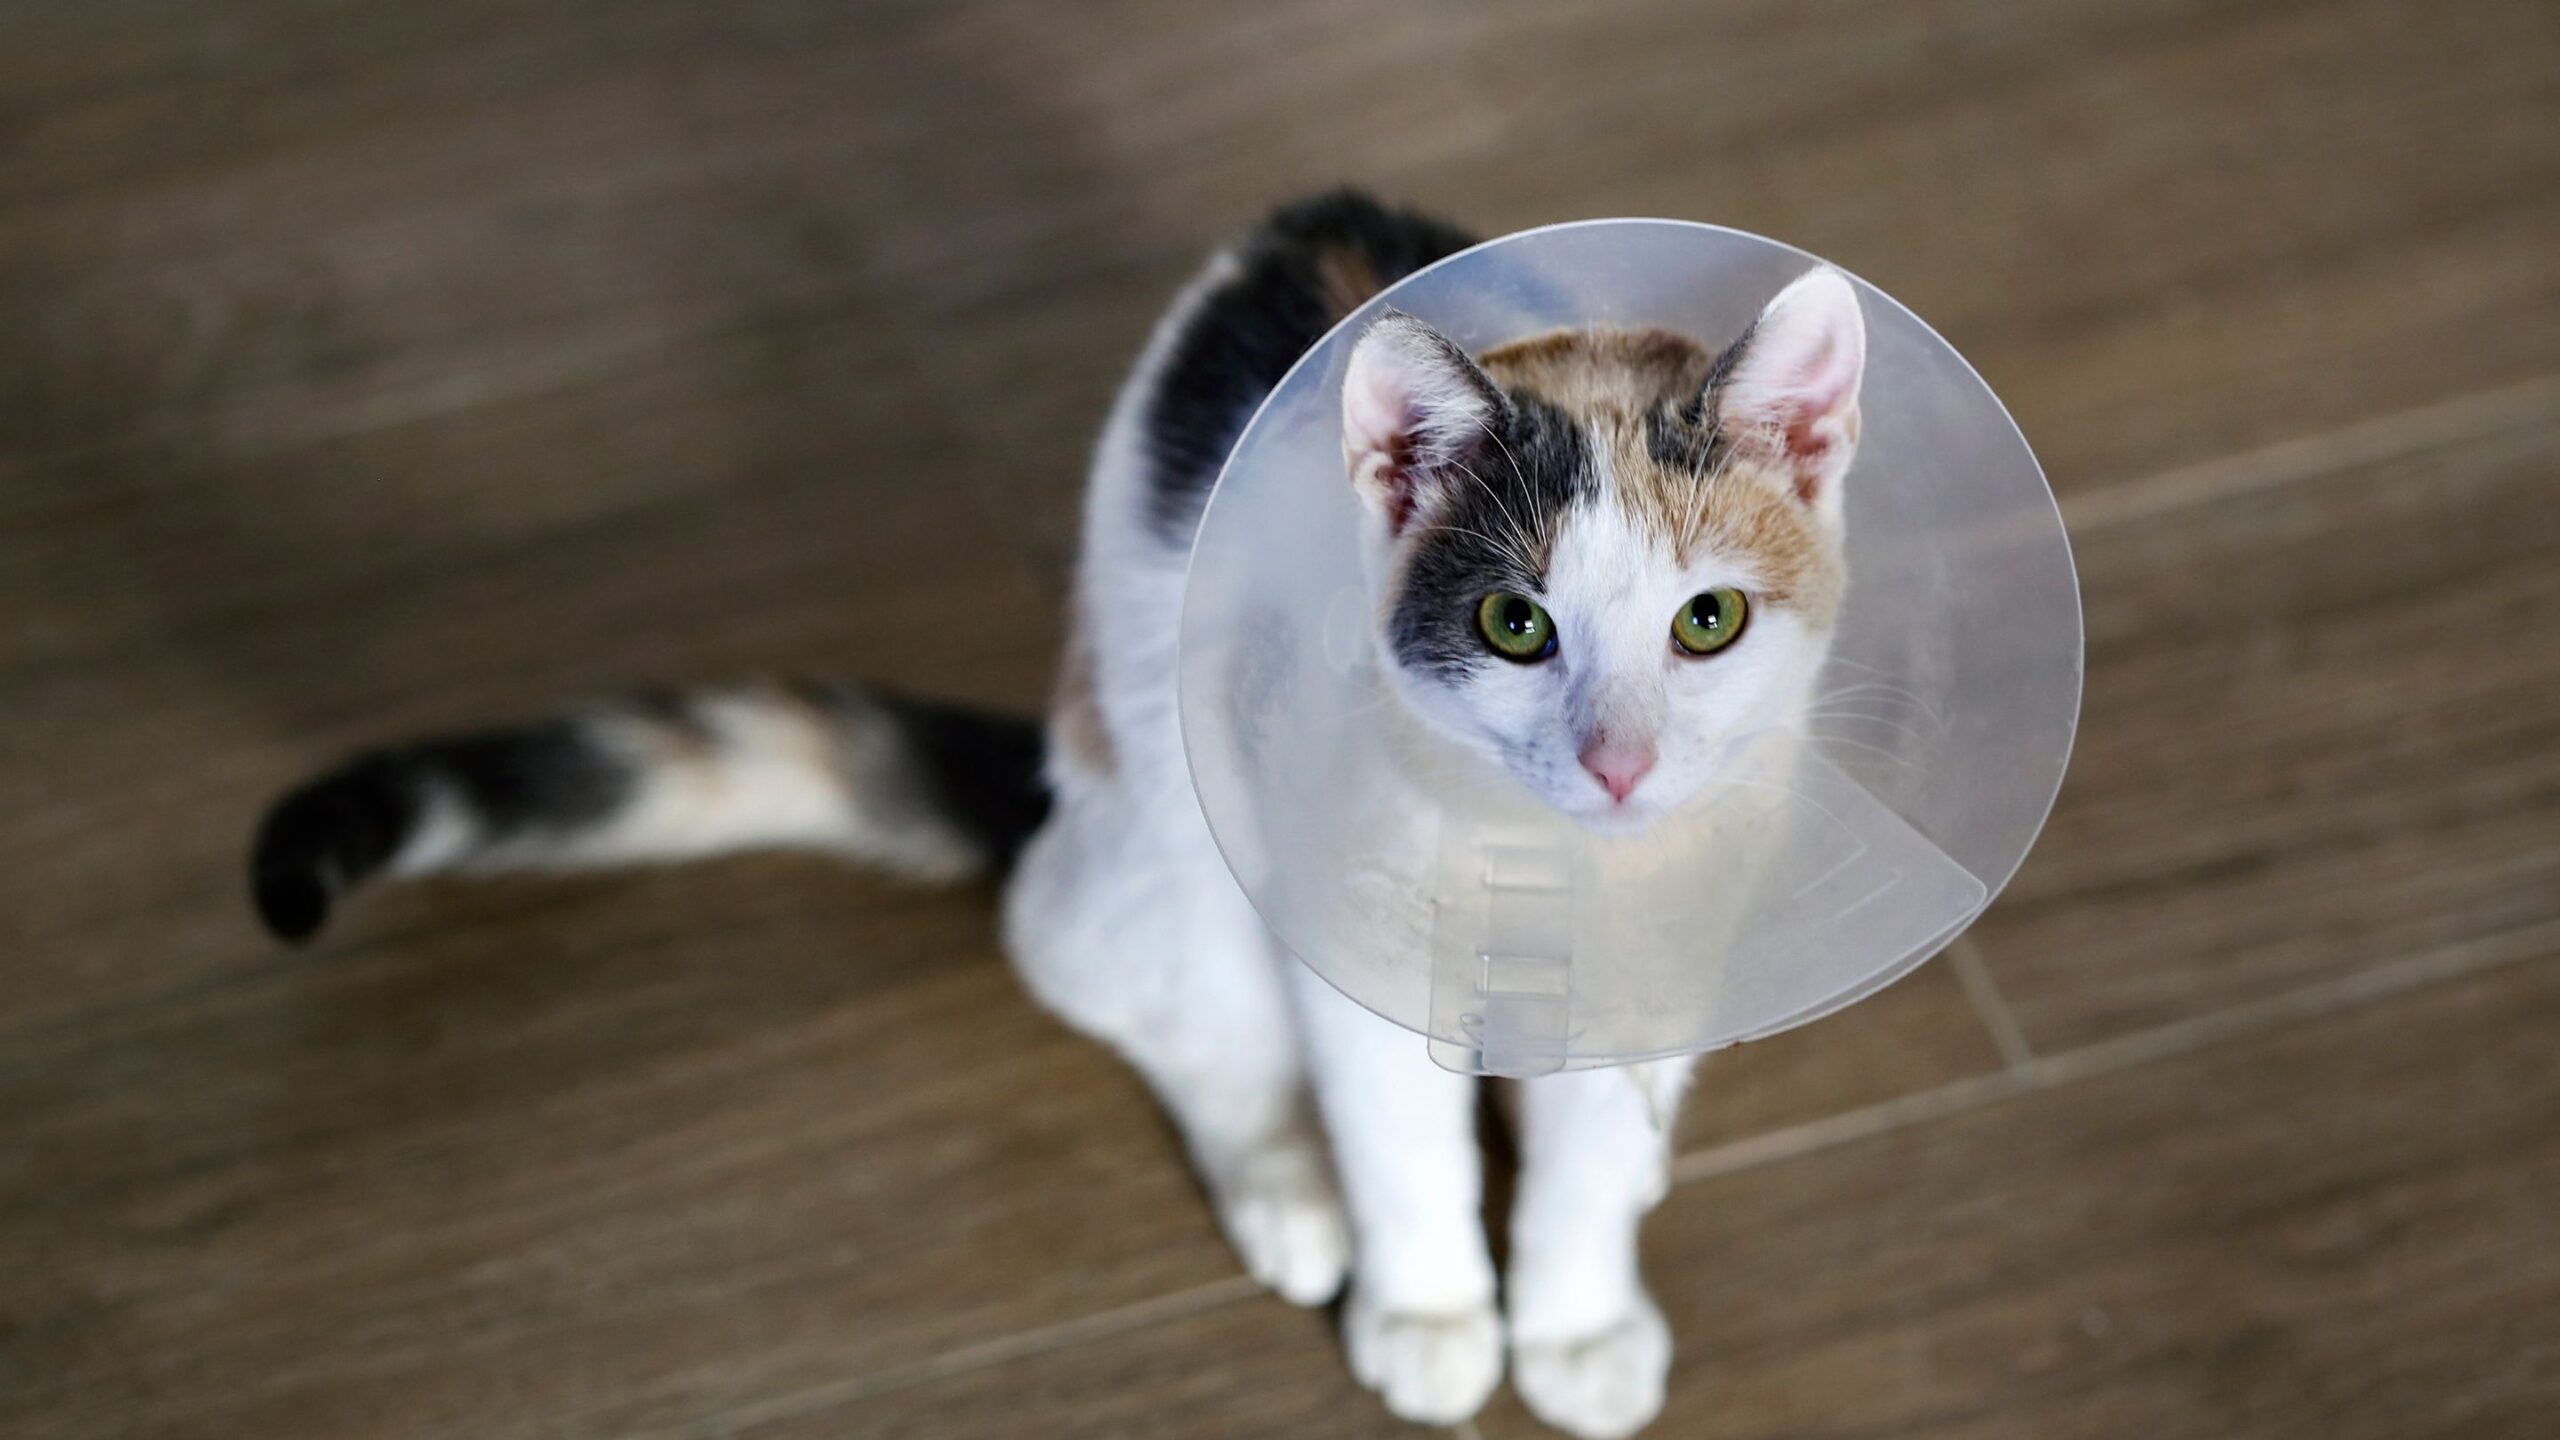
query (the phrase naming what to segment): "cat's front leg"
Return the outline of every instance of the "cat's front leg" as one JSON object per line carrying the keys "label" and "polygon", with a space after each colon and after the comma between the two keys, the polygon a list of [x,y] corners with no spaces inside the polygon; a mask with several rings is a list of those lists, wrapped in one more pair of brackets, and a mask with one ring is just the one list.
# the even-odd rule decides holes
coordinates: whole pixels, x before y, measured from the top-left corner
{"label": "cat's front leg", "polygon": [[1331,1142],[1354,1236],[1353,1276],[1343,1332],[1353,1373],[1403,1419],[1453,1424],[1478,1410],[1501,1376],[1502,1342],[1493,1271],[1481,1219],[1481,1164],[1475,1129],[1476,1082],[1433,1065],[1421,1037],[1370,1014],[1301,967],[1293,967],[1316,1094]]}
{"label": "cat's front leg", "polygon": [[1573,1072],[1523,1082],[1520,1097],[1522,1176],[1513,1216],[1508,1305],[1514,1386],[1530,1409],[1549,1424],[1586,1440],[1611,1440],[1634,1433],[1660,1413],[1671,1352],[1669,1330],[1638,1275],[1637,1234],[1641,1218],[1666,1192],[1670,1125],[1693,1061],[1685,1058],[1636,1066]]}
{"label": "cat's front leg", "polygon": [[1091,786],[1064,794],[1055,816],[1026,851],[1007,898],[1007,945],[1028,988],[1054,1015],[1117,1049],[1144,1077],[1177,1125],[1226,1233],[1248,1272],[1293,1304],[1322,1305],[1339,1291],[1347,1269],[1349,1237],[1317,1129],[1305,1105],[1300,1037],[1269,936],[1190,814],[1188,826],[1163,824],[1160,810],[1135,802],[1122,790]]}

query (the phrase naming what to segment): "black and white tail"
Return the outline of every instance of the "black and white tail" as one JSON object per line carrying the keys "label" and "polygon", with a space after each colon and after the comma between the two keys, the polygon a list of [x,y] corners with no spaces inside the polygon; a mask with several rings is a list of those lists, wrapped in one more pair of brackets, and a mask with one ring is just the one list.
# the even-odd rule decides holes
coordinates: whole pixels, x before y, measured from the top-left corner
{"label": "black and white tail", "polygon": [[610,706],[530,725],[366,752],[283,796],[267,813],[254,841],[250,879],[259,915],[278,936],[297,941],[317,932],[340,897],[372,876],[663,863],[756,848],[824,849],[920,879],[952,879],[1010,864],[1049,809],[1037,723],[899,697],[877,689],[778,684]]}

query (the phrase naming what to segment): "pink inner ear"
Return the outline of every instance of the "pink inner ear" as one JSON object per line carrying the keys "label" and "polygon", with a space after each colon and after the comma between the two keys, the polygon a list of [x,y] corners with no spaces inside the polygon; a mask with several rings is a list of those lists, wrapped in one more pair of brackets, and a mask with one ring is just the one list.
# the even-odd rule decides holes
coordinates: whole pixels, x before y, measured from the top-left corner
{"label": "pink inner ear", "polygon": [[1797,348],[1791,353],[1773,345],[1766,378],[1752,377],[1745,382],[1750,395],[1748,408],[1780,433],[1789,454],[1819,455],[1827,450],[1838,430],[1836,423],[1854,403],[1862,369],[1862,348],[1853,332],[1845,333],[1834,324],[1806,325],[1799,323],[1778,339]]}
{"label": "pink inner ear", "polygon": [[1367,335],[1355,349],[1345,379],[1342,405],[1345,452],[1354,487],[1385,522],[1391,535],[1402,535],[1423,501],[1413,459],[1427,442],[1423,432],[1436,421],[1446,424],[1446,416],[1434,411],[1435,398],[1443,409],[1465,403],[1446,376],[1435,372],[1438,357],[1416,347],[1393,319]]}
{"label": "pink inner ear", "polygon": [[1864,334],[1853,289],[1836,272],[1816,271],[1799,280],[1770,305],[1727,393],[1726,413],[1760,435],[1791,471],[1796,495],[1810,504],[1844,470],[1855,439],[1853,421],[1864,364]]}
{"label": "pink inner ear", "polygon": [[1407,389],[1390,367],[1356,359],[1346,381],[1344,399],[1345,448],[1355,485],[1378,510],[1392,535],[1402,535],[1414,509],[1413,483],[1406,464],[1411,429],[1417,419]]}
{"label": "pink inner ear", "polygon": [[1784,393],[1786,414],[1781,426],[1785,453],[1797,466],[1794,488],[1800,500],[1811,503],[1829,472],[1833,448],[1846,438],[1840,421],[1854,398],[1859,372],[1853,353],[1835,336],[1825,335],[1817,352],[1807,360],[1804,376]]}
{"label": "pink inner ear", "polygon": [[1783,392],[1791,412],[1785,423],[1791,450],[1801,438],[1811,439],[1813,427],[1823,421],[1837,418],[1853,400],[1859,377],[1860,365],[1858,352],[1836,333],[1826,332],[1818,338],[1814,352],[1803,359],[1796,381]]}
{"label": "pink inner ear", "polygon": [[1414,487],[1400,465],[1390,460],[1389,468],[1384,472],[1390,486],[1383,500],[1383,514],[1390,536],[1401,536],[1412,516],[1415,506]]}
{"label": "pink inner ear", "polygon": [[1344,417],[1346,438],[1354,455],[1392,452],[1401,437],[1408,433],[1414,418],[1407,394],[1398,377],[1386,372],[1387,366],[1355,363],[1346,379]]}

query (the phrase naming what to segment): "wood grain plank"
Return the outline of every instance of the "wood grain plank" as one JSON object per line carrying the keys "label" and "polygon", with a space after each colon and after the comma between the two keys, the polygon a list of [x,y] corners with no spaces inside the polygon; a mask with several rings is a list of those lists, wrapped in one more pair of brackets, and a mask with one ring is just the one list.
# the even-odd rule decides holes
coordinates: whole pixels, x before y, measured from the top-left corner
{"label": "wood grain plank", "polygon": [[1233,1437],[1238,1440],[1326,1437],[1410,1437],[1434,1433],[1396,1420],[1349,1376],[1330,1315],[1293,1309],[1259,1296],[1158,1326],[886,1393],[855,1398],[795,1416],[739,1428],[740,1440],[961,1440],[1048,1437]]}
{"label": "wood grain plank", "polygon": [[[2560,1180],[2560,1063],[2549,1040],[2560,1020],[2560,962],[2541,959],[2249,1040],[1987,1106],[1845,1148],[1681,1187],[1649,1225],[1647,1266],[1680,1345],[1666,1415],[1652,1433],[1829,1440],[1850,1437],[2330,1437],[2535,1436],[2560,1409],[2560,1217],[2546,1201]],[[1479,1423],[1488,1440],[1545,1434],[1505,1395]]]}
{"label": "wood grain plank", "polygon": [[[936,422],[890,379],[829,405],[824,378],[883,366],[877,350],[799,351],[786,329],[716,351],[676,354],[615,384],[468,408],[259,458],[127,449],[40,469],[0,527],[0,751],[38,763],[0,765],[0,843],[14,860],[0,881],[0,935],[23,961],[0,975],[0,1023],[203,979],[263,955],[238,905],[240,852],[259,808],[282,787],[347,749],[416,733],[528,717],[644,685],[726,680],[776,672],[864,676],[1030,712],[1042,702],[1060,627],[1056,577],[939,462]],[[687,403],[709,391],[726,397],[722,424]]]}
{"label": "wood grain plank", "polygon": [[2047,831],[2012,887],[1974,932],[2033,1045],[2050,1049],[2209,1010],[2413,952],[2530,926],[2560,916],[2560,630],[2560,580],[2549,560],[2560,540],[2560,409],[2547,399],[2505,414],[2486,432],[2393,459],[2107,526],[2077,538],[2089,638],[2086,699],[2073,765]]}
{"label": "wood grain plank", "polygon": [[1693,1151],[1846,1112],[1997,1070],[2002,1062],[1998,1048],[1944,956],[1878,994],[1815,1023],[1701,1058],[1678,1124],[1676,1150]]}
{"label": "wood grain plank", "polygon": [[949,461],[954,414],[855,325],[816,332],[801,322],[778,322],[753,333],[668,353],[609,382],[461,407],[268,452],[236,453],[216,447],[136,447],[57,464],[23,463],[5,473],[6,564],[0,599],[14,615],[0,664],[179,631],[182,644],[262,625],[366,585],[383,592],[422,590],[531,553],[560,555],[549,580],[565,606],[606,566],[562,550],[589,531],[672,518],[680,535],[649,569],[662,574],[714,560],[790,559],[793,547],[830,547],[842,571],[882,589],[945,571],[991,550],[976,483]]}
{"label": "wood grain plank", "polygon": [[[240,831],[272,789],[340,747],[662,680],[804,668],[1025,705],[1044,691],[1083,456],[1119,368],[1196,256],[1276,196],[1350,175],[1497,229],[1592,213],[1688,213],[1779,233],[1869,273],[1942,326],[2010,400],[2066,494],[2560,368],[2560,12],[2546,5],[1929,0],[1893,11],[1790,3],[1200,7],[784,4],[365,7],[101,0],[0,10],[0,943],[0,1430],[31,1435],[659,1434],[1364,1433],[1387,1422],[1347,1381],[1327,1323],[1259,1300],[954,1370],[952,1357],[1234,1276],[1168,1135],[1120,1067],[1035,1014],[998,965],[985,894],[914,895],[802,862],[381,896],[318,955],[280,955],[252,932],[236,891]],[[2321,1026],[1683,1190],[1658,1225],[1656,1270],[1688,1343],[1674,1422],[1741,1433],[2500,1433],[2552,1403],[2546,1140],[2549,985],[2506,978]],[[2046,845],[1982,936],[2039,1048],[2117,1034],[2553,916],[2552,426],[2540,422],[2083,537],[2094,650],[2082,757]],[[1841,1018],[1707,1062],[1681,1141],[1706,1147],[1985,1073],[1998,1058],[1936,966]]]}
{"label": "wood grain plank", "polygon": [[[1503,13],[1421,7],[1390,18],[1327,0],[1274,8],[1252,26],[1158,2],[1064,15],[1027,7],[780,11],[756,23],[697,8],[645,6],[628,26],[464,8],[450,21],[261,9],[237,48],[282,59],[139,67],[97,87],[38,88],[21,103],[54,121],[26,147],[53,187],[0,241],[0,303],[15,316],[11,440],[44,452],[159,435],[233,445],[602,372],[781,311],[838,304],[957,390],[990,376],[1047,376],[1006,430],[1039,474],[1072,474],[1092,415],[1096,347],[1119,356],[1195,256],[1277,195],[1352,174],[1499,228],[1588,214],[1650,211],[1710,217],[1786,236],[1873,275],[1937,322],[2004,388],[2065,487],[2082,487],[2560,367],[2552,131],[2560,23],[2529,3],[2213,5],[1940,1],[1846,22],[1822,6],[1617,4]],[[95,51],[127,6],[55,17],[50,43]],[[152,107],[203,119],[202,135],[153,150]]]}
{"label": "wood grain plank", "polygon": [[[249,827],[281,789],[352,748],[426,731],[548,714],[569,703],[661,682],[742,679],[766,672],[866,676],[1030,710],[1046,677],[1024,666],[1022,634],[1046,626],[1046,593],[1012,573],[963,570],[883,591],[812,546],[787,563],[740,549],[689,572],[660,569],[656,558],[688,550],[682,525],[662,523],[623,537],[629,563],[584,570],[597,581],[571,598],[558,593],[555,567],[609,554],[600,544],[568,544],[394,594],[344,597],[295,616],[277,616],[202,647],[69,661],[18,687],[0,725],[0,745],[31,763],[7,766],[0,787],[0,842],[11,858],[0,887],[0,944],[13,958],[0,980],[0,1028],[186,987],[273,962],[245,907],[242,870]],[[920,646],[958,613],[1003,618],[947,645]]]}
{"label": "wood grain plank", "polygon": [[1115,1059],[1039,1015],[995,956],[986,896],[902,892],[815,862],[747,862],[664,876],[406,894],[354,915],[339,944],[155,999],[12,1032],[0,1048],[0,1112],[12,1117],[0,1217],[16,1256],[0,1286],[11,1339],[0,1351],[0,1428],[16,1434],[531,1436],[572,1421],[594,1434],[677,1423],[769,1393],[900,1364],[1234,1274],[1232,1262],[1152,1101]]}

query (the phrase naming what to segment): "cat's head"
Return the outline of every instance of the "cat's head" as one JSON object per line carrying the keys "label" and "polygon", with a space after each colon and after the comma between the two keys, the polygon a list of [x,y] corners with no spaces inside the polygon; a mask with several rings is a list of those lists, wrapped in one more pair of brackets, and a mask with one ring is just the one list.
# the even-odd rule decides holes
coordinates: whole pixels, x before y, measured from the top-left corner
{"label": "cat's head", "polygon": [[1855,290],[1839,272],[1821,267],[1791,283],[1721,355],[1664,331],[1576,330],[1523,340],[1474,357],[1418,319],[1389,311],[1356,342],[1344,385],[1344,444],[1351,480],[1364,505],[1372,571],[1384,580],[1379,641],[1395,693],[1434,730],[1498,762],[1556,810],[1604,834],[1636,830],[1694,796],[1714,778],[1731,741],[1796,721],[1830,638],[1845,583],[1842,484],[1857,445],[1865,337]]}

